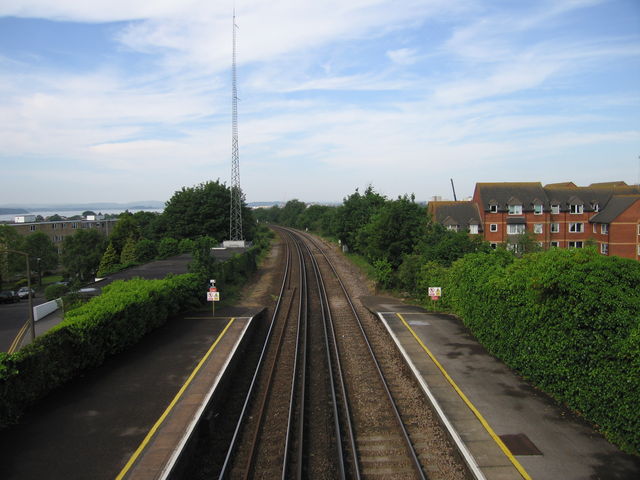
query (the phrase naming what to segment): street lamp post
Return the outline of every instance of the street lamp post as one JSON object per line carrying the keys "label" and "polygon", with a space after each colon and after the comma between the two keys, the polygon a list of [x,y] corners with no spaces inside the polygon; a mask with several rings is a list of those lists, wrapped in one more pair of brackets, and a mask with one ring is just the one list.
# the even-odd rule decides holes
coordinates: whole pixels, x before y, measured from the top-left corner
{"label": "street lamp post", "polygon": [[35,322],[33,312],[33,302],[31,284],[31,274],[29,257],[28,253],[20,251],[9,249],[3,249],[2,251],[24,255],[26,259],[27,279],[27,283],[29,294],[29,318],[31,330],[31,341],[33,342],[35,339]]}

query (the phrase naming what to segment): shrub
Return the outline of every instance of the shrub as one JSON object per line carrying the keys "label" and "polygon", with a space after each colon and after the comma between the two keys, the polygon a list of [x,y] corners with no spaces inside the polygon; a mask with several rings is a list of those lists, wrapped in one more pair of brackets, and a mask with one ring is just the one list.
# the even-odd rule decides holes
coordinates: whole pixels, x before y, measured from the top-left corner
{"label": "shrub", "polygon": [[176,239],[169,237],[164,237],[160,242],[158,246],[158,253],[157,258],[161,259],[165,259],[169,257],[177,255],[180,253],[179,248],[179,243]]}
{"label": "shrub", "polygon": [[52,284],[45,288],[44,294],[47,300],[53,300],[61,297],[69,291],[69,286],[62,284]]}

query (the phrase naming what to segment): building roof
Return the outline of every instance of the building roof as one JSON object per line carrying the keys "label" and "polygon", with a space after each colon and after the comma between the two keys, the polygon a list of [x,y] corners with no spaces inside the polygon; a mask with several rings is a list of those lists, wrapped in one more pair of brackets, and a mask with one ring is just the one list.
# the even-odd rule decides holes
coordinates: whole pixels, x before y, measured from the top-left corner
{"label": "building roof", "polygon": [[477,205],[471,201],[433,201],[428,203],[428,210],[435,221],[444,225],[458,225],[461,229],[468,229],[468,226],[474,224],[481,225],[481,220],[479,211]]}
{"label": "building roof", "polygon": [[508,210],[508,205],[517,203],[523,205],[523,211],[532,211],[534,203],[541,202],[545,208],[548,206],[547,196],[540,182],[505,182],[503,183],[477,183],[476,185],[482,204],[482,208],[486,211],[490,210],[490,205],[497,205],[499,211],[504,211]]}
{"label": "building roof", "polygon": [[589,221],[591,223],[611,223],[634,203],[640,199],[640,195],[616,195],[611,198],[604,209],[592,217]]}

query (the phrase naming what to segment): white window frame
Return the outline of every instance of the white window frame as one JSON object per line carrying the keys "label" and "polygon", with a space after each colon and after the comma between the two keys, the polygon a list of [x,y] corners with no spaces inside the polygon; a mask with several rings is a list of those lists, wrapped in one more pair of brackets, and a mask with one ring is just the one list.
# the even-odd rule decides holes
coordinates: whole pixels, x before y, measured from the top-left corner
{"label": "white window frame", "polygon": [[471,224],[470,226],[469,224],[469,233],[472,234],[478,234],[479,232],[479,225],[475,224]]}
{"label": "white window frame", "polygon": [[605,223],[604,223],[602,224],[601,225],[601,234],[608,234],[609,232],[609,224]]}
{"label": "white window frame", "polygon": [[541,223],[535,223],[533,226],[533,233],[536,234],[543,234],[543,224]]}
{"label": "white window frame", "polygon": [[523,234],[526,230],[526,226],[527,225],[518,223],[519,224],[508,224],[507,227],[507,234],[510,235],[518,235]]}
{"label": "white window frame", "polygon": [[569,233],[584,233],[584,223],[582,222],[573,222],[569,223]]}
{"label": "white window frame", "polygon": [[559,241],[551,241],[550,243],[550,247],[557,248],[559,248]]}
{"label": "white window frame", "polygon": [[606,243],[601,243],[600,246],[600,253],[604,255],[608,255],[608,244]]}
{"label": "white window frame", "polygon": [[574,214],[575,215],[584,213],[584,206],[581,204],[571,204],[570,207],[570,214]]}
{"label": "white window frame", "polygon": [[599,204],[600,203],[596,202],[594,203],[593,203],[592,207],[594,212],[599,212]]}
{"label": "white window frame", "polygon": [[493,223],[491,224],[490,225],[490,232],[497,232],[498,230],[498,224]]}
{"label": "white window frame", "polygon": [[560,214],[560,205],[558,204],[555,204],[551,205],[551,214]]}
{"label": "white window frame", "polygon": [[568,248],[583,248],[584,244],[583,241],[569,241],[568,244]]}
{"label": "white window frame", "polygon": [[541,215],[544,213],[544,209],[542,204],[534,204],[534,215]]}
{"label": "white window frame", "polygon": [[556,222],[550,224],[550,232],[553,233],[560,233],[560,223]]}
{"label": "white window frame", "polygon": [[490,244],[490,248],[495,249],[497,249],[498,244],[495,242],[491,242]]}
{"label": "white window frame", "polygon": [[523,209],[521,204],[516,204],[518,205],[508,205],[508,214],[511,215],[522,215],[523,213]]}
{"label": "white window frame", "polygon": [[30,225],[30,231],[35,231],[37,230],[37,226],[35,225]]}
{"label": "white window frame", "polygon": [[490,204],[489,208],[489,212],[492,213],[497,213],[498,211],[498,205],[496,204]]}

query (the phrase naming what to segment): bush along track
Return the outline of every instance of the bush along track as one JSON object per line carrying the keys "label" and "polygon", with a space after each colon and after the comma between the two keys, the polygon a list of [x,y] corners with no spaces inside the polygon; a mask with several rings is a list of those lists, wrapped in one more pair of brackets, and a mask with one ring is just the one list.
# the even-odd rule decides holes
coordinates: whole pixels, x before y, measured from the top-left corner
{"label": "bush along track", "polygon": [[445,290],[446,302],[488,350],[543,390],[596,424],[607,437],[628,452],[638,454],[640,450],[640,411],[637,406],[640,392],[640,264],[636,261],[613,257],[605,257],[590,249],[561,250],[555,249],[515,259],[505,250],[489,254],[470,254],[454,263],[448,272]]}
{"label": "bush along track", "polygon": [[265,235],[254,241],[254,246],[242,255],[237,255],[223,263],[212,263],[206,268],[201,265],[197,272],[174,276],[170,275],[160,280],[135,279],[115,282],[104,289],[102,294],[76,309],[69,312],[62,323],[14,354],[0,353],[0,428],[16,422],[27,407],[83,371],[101,365],[107,357],[122,351],[138,342],[144,335],[163,324],[171,315],[201,305],[208,278],[218,278],[221,285],[238,286],[255,270],[258,257],[269,245],[269,236]]}

